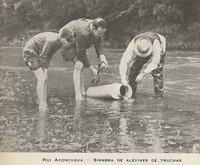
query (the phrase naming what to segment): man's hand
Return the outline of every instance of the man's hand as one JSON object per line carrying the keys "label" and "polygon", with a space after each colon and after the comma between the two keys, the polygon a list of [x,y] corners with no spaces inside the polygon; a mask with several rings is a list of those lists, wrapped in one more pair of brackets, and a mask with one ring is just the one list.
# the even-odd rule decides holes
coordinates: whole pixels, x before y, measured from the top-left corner
{"label": "man's hand", "polygon": [[93,77],[97,76],[98,70],[97,72],[97,68],[96,70],[93,66],[90,66],[89,68],[91,71],[93,75]]}
{"label": "man's hand", "polygon": [[103,61],[99,66],[101,69],[106,67],[106,65]]}
{"label": "man's hand", "polygon": [[147,74],[143,71],[143,72],[140,73],[137,77],[135,81],[138,83],[140,83],[145,75]]}
{"label": "man's hand", "polygon": [[109,67],[108,66],[108,63],[104,55],[100,55],[100,58],[101,62],[105,64],[105,68]]}

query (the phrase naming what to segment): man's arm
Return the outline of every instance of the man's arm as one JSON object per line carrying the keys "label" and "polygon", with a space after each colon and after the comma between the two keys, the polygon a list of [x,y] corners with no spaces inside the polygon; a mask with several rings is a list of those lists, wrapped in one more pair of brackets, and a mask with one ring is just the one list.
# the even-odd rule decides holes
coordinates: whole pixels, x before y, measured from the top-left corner
{"label": "man's arm", "polygon": [[157,33],[155,33],[159,36],[161,43],[161,55],[165,53],[166,49],[166,41],[165,37]]}
{"label": "man's arm", "polygon": [[101,57],[99,56],[105,54],[103,52],[103,48],[102,44],[103,40],[102,37],[100,37],[96,38],[98,37],[94,38],[94,47],[96,51],[97,57]]}
{"label": "man's arm", "polygon": [[130,64],[133,59],[135,55],[134,50],[134,40],[132,40],[128,46],[122,57],[121,61],[120,62],[119,70],[121,78],[122,84],[126,86],[128,85],[128,75],[130,72]]}
{"label": "man's arm", "polygon": [[84,67],[89,68],[91,71],[93,75],[93,76],[97,75],[97,71],[94,67],[90,65],[88,58],[86,54],[86,46],[87,42],[86,42],[84,37],[83,35],[79,35],[78,37],[77,35],[76,44],[76,48],[77,56],[78,60],[79,60],[83,63]]}
{"label": "man's arm", "polygon": [[44,43],[42,51],[39,56],[44,59],[46,59],[48,56],[51,50],[51,48],[53,44],[50,42],[45,42],[45,45]]}
{"label": "man's arm", "polygon": [[160,61],[161,49],[161,48],[160,44],[158,40],[155,40],[153,44],[153,54],[151,64],[150,62],[144,71],[145,73],[149,73],[155,69],[156,69]]}
{"label": "man's arm", "polygon": [[78,36],[77,34],[76,43],[76,51],[78,60],[79,60],[83,63],[84,67],[85,67],[89,68],[90,66],[90,64],[86,54],[86,44],[87,44],[85,39],[83,35],[79,34]]}
{"label": "man's arm", "polygon": [[51,48],[53,44],[54,43],[48,42],[46,42],[43,47],[41,54],[39,56],[40,64],[43,66],[45,66],[49,64],[47,63],[51,61],[48,61],[48,57],[50,54]]}
{"label": "man's arm", "polygon": [[151,63],[147,64],[149,65],[144,69],[144,71],[139,74],[136,79],[136,82],[139,83],[141,82],[144,76],[152,71],[157,68],[160,61],[161,50],[161,46],[158,40],[155,40],[153,44],[153,55]]}
{"label": "man's arm", "polygon": [[102,62],[106,65],[103,67],[108,67],[108,63],[104,54],[103,49],[102,43],[103,41],[102,37],[98,37],[100,38],[95,38],[94,43],[94,47],[96,51],[97,57],[99,57],[101,62]]}

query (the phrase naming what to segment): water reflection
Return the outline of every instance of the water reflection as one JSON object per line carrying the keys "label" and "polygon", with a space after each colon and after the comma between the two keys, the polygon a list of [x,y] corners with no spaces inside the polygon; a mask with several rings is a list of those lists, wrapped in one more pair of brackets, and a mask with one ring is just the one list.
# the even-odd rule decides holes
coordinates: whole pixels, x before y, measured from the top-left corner
{"label": "water reflection", "polygon": [[120,119],[120,123],[119,127],[120,133],[119,131],[120,143],[119,149],[120,147],[120,152],[126,152],[128,151],[135,152],[135,144],[134,140],[130,135],[128,131],[128,125],[127,127],[128,123],[127,118],[122,115]]}
{"label": "water reflection", "polygon": [[47,137],[47,121],[48,117],[47,115],[48,111],[46,110],[40,109],[38,114],[38,118],[37,131],[38,137],[37,141],[40,143],[44,141],[45,141],[45,140]]}
{"label": "water reflection", "polygon": [[[71,136],[71,145],[75,145],[74,152],[115,152],[117,151],[119,130],[119,123],[120,117],[119,115],[120,105],[118,102],[112,101],[104,102],[104,100],[92,99],[88,99],[90,100],[79,101],[78,100],[73,108],[74,113],[73,122],[73,130],[70,132]],[[104,106],[108,107],[107,110]]]}
{"label": "water reflection", "polygon": [[76,100],[75,105],[73,108],[74,116],[73,119],[74,117],[73,122],[74,130],[80,130],[81,124],[81,114],[85,112],[84,111],[85,100],[79,100],[81,101],[77,101]]}

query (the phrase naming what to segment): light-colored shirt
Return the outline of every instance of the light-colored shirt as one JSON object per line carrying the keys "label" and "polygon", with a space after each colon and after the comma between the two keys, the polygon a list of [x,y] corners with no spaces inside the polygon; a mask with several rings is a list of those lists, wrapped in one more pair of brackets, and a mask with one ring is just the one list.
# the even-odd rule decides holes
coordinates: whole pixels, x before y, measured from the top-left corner
{"label": "light-colored shirt", "polygon": [[[151,61],[145,69],[144,72],[149,73],[153,70],[156,69],[160,61],[161,55],[165,52],[166,48],[166,42],[165,38],[162,35],[155,33],[159,36],[160,40],[160,41],[157,39],[154,40],[153,45],[153,50],[151,55],[152,55]],[[129,44],[127,48],[122,57],[121,62],[121,63],[125,63],[130,66],[133,64],[134,60],[134,59],[137,55],[134,49],[135,49],[134,42],[135,44],[134,38]]]}

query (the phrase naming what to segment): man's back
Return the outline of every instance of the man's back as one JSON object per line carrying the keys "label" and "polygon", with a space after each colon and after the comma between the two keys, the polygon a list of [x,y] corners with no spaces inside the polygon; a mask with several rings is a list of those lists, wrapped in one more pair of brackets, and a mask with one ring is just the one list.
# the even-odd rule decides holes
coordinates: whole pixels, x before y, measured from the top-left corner
{"label": "man's back", "polygon": [[90,35],[90,30],[89,25],[94,21],[90,19],[80,18],[81,19],[74,20],[70,22],[63,27],[61,28],[59,32],[63,33],[62,32],[62,30],[66,28],[69,28],[73,31],[78,35],[80,34],[83,35]]}

